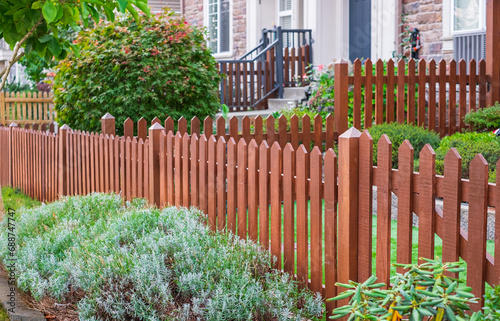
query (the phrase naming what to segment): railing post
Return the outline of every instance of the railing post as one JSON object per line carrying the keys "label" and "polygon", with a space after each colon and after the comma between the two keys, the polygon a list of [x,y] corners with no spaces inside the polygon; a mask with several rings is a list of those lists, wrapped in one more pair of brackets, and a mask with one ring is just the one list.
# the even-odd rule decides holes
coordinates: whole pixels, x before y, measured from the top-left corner
{"label": "railing post", "polygon": [[61,197],[68,194],[68,185],[67,178],[68,170],[67,147],[67,140],[68,130],[70,130],[69,126],[65,124],[59,130],[58,137],[59,135],[59,149],[58,172],[58,184],[59,192],[58,190],[59,197]]}
{"label": "railing post", "polygon": [[348,63],[342,59],[340,62],[335,63],[334,71],[335,75],[334,92],[335,90],[334,109],[335,129],[339,135],[345,132],[348,128]]}
{"label": "railing post", "polygon": [[165,128],[158,123],[154,123],[149,129],[149,195],[149,200],[152,205],[160,206],[160,161],[159,157],[160,147],[160,134]]}
{"label": "railing post", "polygon": [[5,112],[5,94],[4,92],[0,92],[0,124],[6,125],[6,120],[5,122],[6,117]]}
{"label": "railing post", "polygon": [[105,136],[106,134],[110,136],[112,135],[116,135],[115,119],[116,118],[109,113],[106,113],[101,119],[101,131]]}
{"label": "railing post", "polygon": [[8,153],[9,153],[8,157],[9,161],[8,166],[9,166],[8,170],[9,176],[9,185],[13,187],[13,138],[13,129],[18,127],[19,126],[15,123],[11,123],[9,126],[9,145],[8,149],[9,149]]}
{"label": "railing post", "polygon": [[284,91],[283,84],[284,72],[283,67],[284,69],[283,60],[283,36],[280,25],[279,27],[278,25],[277,30],[278,44],[277,42],[275,53],[276,57],[275,61],[276,65],[276,79],[278,88],[278,92],[279,98],[283,98]]}
{"label": "railing post", "polygon": [[338,262],[342,262],[338,267],[338,282],[346,283],[350,280],[357,281],[358,277],[358,205],[359,147],[359,138],[362,134],[355,128],[353,127],[339,136],[338,176]]}

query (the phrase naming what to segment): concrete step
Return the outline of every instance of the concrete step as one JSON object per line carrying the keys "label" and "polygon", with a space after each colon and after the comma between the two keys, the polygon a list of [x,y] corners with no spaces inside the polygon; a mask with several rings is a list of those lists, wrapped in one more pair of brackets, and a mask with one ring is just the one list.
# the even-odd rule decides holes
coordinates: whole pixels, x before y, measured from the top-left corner
{"label": "concrete step", "polygon": [[298,104],[298,100],[294,99],[288,99],[282,98],[284,99],[275,98],[271,98],[273,99],[268,99],[268,110],[277,111],[284,108],[292,108],[297,106]]}
{"label": "concrete step", "polygon": [[285,87],[284,89],[284,93],[283,98],[286,99],[290,99],[300,101],[306,97],[305,92],[307,87]]}

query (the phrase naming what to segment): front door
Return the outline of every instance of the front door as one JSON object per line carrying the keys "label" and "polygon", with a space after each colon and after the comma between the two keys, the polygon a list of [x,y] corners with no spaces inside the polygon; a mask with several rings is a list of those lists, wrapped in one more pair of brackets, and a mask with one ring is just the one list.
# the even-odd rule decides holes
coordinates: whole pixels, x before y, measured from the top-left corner
{"label": "front door", "polygon": [[362,58],[366,59],[371,57],[371,0],[349,0],[349,58],[352,62],[357,58],[362,59]]}

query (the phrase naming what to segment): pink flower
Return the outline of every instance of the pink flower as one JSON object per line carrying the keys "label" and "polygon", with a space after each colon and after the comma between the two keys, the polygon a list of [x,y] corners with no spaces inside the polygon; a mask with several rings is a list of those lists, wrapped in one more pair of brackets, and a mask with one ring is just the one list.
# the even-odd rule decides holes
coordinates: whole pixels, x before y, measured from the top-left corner
{"label": "pink flower", "polygon": [[322,64],[318,66],[318,71],[322,71],[324,69],[324,65]]}

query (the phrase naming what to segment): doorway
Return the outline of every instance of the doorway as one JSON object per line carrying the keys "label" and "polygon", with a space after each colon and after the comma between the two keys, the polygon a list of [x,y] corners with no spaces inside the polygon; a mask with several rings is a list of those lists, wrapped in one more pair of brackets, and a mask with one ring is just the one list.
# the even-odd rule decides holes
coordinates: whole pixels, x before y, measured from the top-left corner
{"label": "doorway", "polygon": [[352,63],[356,58],[363,59],[371,58],[371,0],[349,0],[349,58]]}

